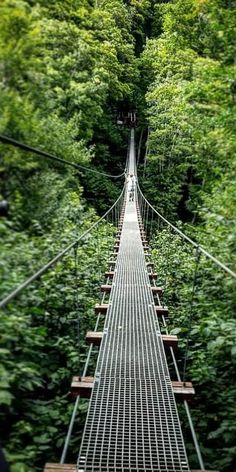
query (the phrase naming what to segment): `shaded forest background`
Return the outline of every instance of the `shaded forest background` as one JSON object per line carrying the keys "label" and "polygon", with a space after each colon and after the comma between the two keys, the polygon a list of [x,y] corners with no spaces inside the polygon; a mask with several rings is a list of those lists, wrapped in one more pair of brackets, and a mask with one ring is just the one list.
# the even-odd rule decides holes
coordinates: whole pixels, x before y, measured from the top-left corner
{"label": "shaded forest background", "polygon": [[[115,124],[119,111],[135,109],[138,117],[137,140],[140,144],[139,177],[144,194],[162,214],[231,268],[235,266],[235,128],[236,83],[235,78],[235,0],[182,0],[162,2],[145,0],[68,0],[46,1],[4,0],[0,6],[0,133],[86,166],[114,174],[123,173],[127,152],[128,130]],[[72,254],[1,312],[0,416],[3,446],[12,472],[41,471],[45,461],[58,462],[73,406],[69,393],[71,377],[80,373],[86,356],[84,333],[95,324],[93,305],[98,301],[100,285],[114,234],[112,225],[104,224]],[[10,216],[0,219],[0,231],[2,246],[0,265],[2,298],[91,225],[115,201],[124,183],[86,172],[79,172],[1,144],[0,149],[1,199],[9,200]],[[236,468],[236,388],[232,381],[236,373],[235,284],[205,261],[201,262],[191,335],[191,353],[188,366],[188,376],[197,386],[196,399],[192,409],[207,468],[231,472]],[[186,314],[191,293],[194,257],[178,237],[163,228],[152,235],[152,251],[157,270],[165,283],[170,315],[170,329],[180,337],[180,357],[183,352],[187,329]],[[82,433],[87,403],[81,402],[67,462],[75,462]],[[191,465],[196,465],[189,432],[181,413]],[[93,374],[96,354],[89,366]]]}

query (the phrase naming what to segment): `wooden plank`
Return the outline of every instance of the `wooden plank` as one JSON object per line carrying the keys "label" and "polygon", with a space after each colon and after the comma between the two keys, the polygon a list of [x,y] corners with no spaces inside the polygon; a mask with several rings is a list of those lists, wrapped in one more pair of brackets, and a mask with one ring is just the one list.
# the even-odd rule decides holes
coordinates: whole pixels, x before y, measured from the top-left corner
{"label": "wooden plank", "polygon": [[163,291],[164,290],[160,287],[155,286],[154,288],[152,285],[151,289],[153,294],[155,294],[162,295]]}
{"label": "wooden plank", "polygon": [[101,291],[103,292],[110,293],[111,291],[112,286],[110,285],[105,284],[101,285]]}
{"label": "wooden plank", "polygon": [[92,390],[94,383],[94,378],[92,377],[84,377],[76,376],[72,378],[71,389],[71,395],[75,397],[79,395],[84,398],[90,398]]}
{"label": "wooden plank", "polygon": [[163,316],[168,317],[168,308],[165,306],[155,306],[155,310],[158,316]]}
{"label": "wooden plank", "polygon": [[102,314],[106,314],[108,308],[108,304],[96,304],[95,307],[95,312],[96,314],[100,313]]}
{"label": "wooden plank", "polygon": [[86,342],[89,344],[93,344],[99,346],[101,342],[103,336],[103,332],[88,331],[86,335]]}
{"label": "wooden plank", "polygon": [[178,343],[178,337],[175,335],[162,335],[162,339],[164,344],[164,346],[171,347],[174,349],[177,349]]}
{"label": "wooden plank", "polygon": [[44,468],[44,472],[76,472],[76,464],[62,464],[50,463],[46,463]]}
{"label": "wooden plank", "polygon": [[[76,465],[74,464],[63,464],[47,463],[44,468],[44,472],[76,472]],[[199,469],[191,469],[191,472],[204,472]],[[217,472],[219,471],[205,470],[203,471],[206,472]]]}
{"label": "wooden plank", "polygon": [[150,279],[157,279],[157,273],[148,273]]}
{"label": "wooden plank", "polygon": [[191,382],[186,382],[172,381],[172,385],[175,396],[177,401],[183,402],[184,400],[189,401],[191,401],[192,400],[194,395],[195,395],[195,391]]}
{"label": "wooden plank", "polygon": [[105,271],[105,276],[108,277],[113,278],[114,274],[114,271],[107,271],[106,273]]}

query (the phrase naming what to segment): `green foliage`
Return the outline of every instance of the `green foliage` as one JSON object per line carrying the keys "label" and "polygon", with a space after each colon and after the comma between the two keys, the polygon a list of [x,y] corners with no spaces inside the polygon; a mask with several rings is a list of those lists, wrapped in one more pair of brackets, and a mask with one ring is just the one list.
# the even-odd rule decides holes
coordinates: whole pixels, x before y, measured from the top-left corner
{"label": "green foliage", "polygon": [[[202,229],[198,234],[198,240],[221,253],[224,238],[230,238],[230,250],[235,239],[231,214],[235,203],[235,194],[231,183],[235,174],[235,153],[236,143],[234,130],[235,108],[233,88],[235,69],[230,60],[224,61],[220,53],[221,49],[214,41],[214,34],[212,41],[216,47],[202,53],[198,31],[199,23],[196,19],[205,15],[212,33],[216,31],[220,21],[225,32],[224,22],[230,21],[232,15],[229,8],[220,7],[218,1],[206,1],[188,0],[158,7],[162,13],[164,33],[157,39],[149,40],[143,54],[141,64],[149,77],[150,85],[146,96],[148,108],[149,135],[147,165],[143,182],[146,193],[163,213],[174,221],[178,216],[185,221],[201,225]],[[227,42],[224,48],[225,54],[230,53],[232,44],[232,24],[226,34]],[[202,36],[209,45],[210,32],[202,27]],[[228,255],[222,252],[222,257],[231,264],[231,250]],[[193,37],[197,46],[193,48]],[[207,236],[202,235],[202,230]],[[158,190],[153,193],[154,188]]]}
{"label": "green foliage", "polygon": [[[236,456],[236,451],[234,446],[235,436],[235,409],[236,393],[235,386],[232,381],[236,374],[235,340],[236,332],[235,320],[232,315],[235,311],[236,289],[235,282],[225,273],[221,269],[217,269],[214,263],[202,255],[198,264],[195,289],[192,303],[194,273],[196,268],[196,251],[177,234],[163,227],[159,229],[152,241],[152,255],[155,262],[155,268],[159,275],[159,282],[164,288],[164,303],[168,305],[170,313],[168,329],[170,333],[178,335],[179,341],[179,347],[178,358],[184,360],[186,341],[189,334],[190,343],[187,360],[187,380],[192,380],[196,390],[196,399],[191,408],[194,422],[204,456],[206,468],[231,472]],[[183,421],[187,448],[192,467],[197,465],[188,429],[187,421],[183,410],[181,417]],[[178,364],[181,372],[183,371],[183,362]],[[189,321],[190,313],[192,320],[189,332]]]}

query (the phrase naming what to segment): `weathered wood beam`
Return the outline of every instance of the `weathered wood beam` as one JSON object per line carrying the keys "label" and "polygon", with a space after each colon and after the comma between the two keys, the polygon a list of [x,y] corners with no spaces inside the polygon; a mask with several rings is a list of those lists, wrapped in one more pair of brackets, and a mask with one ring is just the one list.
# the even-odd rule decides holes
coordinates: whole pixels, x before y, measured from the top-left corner
{"label": "weathered wood beam", "polygon": [[175,335],[162,335],[162,339],[164,344],[164,346],[171,347],[174,349],[177,349],[178,343],[178,337]]}
{"label": "weathered wood beam", "polygon": [[71,393],[73,397],[75,397],[79,395],[84,398],[90,398],[92,390],[94,383],[94,377],[89,376],[87,377],[74,376],[72,379],[71,388]]}
{"label": "weathered wood beam", "polygon": [[100,345],[103,336],[103,332],[88,331],[86,335],[86,342],[89,344]]}
{"label": "weathered wood beam", "polygon": [[195,394],[195,391],[191,382],[186,382],[172,381],[172,385],[175,396],[177,401],[182,402],[185,400],[190,402]]}
{"label": "weathered wood beam", "polygon": [[96,304],[95,307],[95,313],[97,314],[101,313],[102,314],[106,314],[108,308],[108,304]]}
{"label": "weathered wood beam", "polygon": [[168,317],[168,308],[165,306],[155,306],[155,310],[158,316],[163,316]]}

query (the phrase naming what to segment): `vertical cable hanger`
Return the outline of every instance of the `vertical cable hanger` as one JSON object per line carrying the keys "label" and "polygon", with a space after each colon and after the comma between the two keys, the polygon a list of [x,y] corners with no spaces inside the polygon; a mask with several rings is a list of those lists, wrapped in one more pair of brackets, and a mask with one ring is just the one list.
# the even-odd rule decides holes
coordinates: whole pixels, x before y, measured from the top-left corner
{"label": "vertical cable hanger", "polygon": [[201,255],[201,254],[198,247],[196,249],[195,260],[193,276],[192,283],[192,287],[190,303],[189,310],[188,324],[187,335],[185,350],[183,365],[183,382],[185,382],[186,374],[186,370],[188,358],[189,350],[190,337],[192,324],[193,314],[194,301],[195,297],[197,283],[197,279],[198,271]]}
{"label": "vertical cable hanger", "polygon": [[74,256],[74,275],[75,295],[75,302],[74,307],[75,311],[75,315],[77,338],[77,342],[78,362],[78,372],[82,371],[81,370],[81,362],[80,341],[80,331],[81,331],[80,327],[80,323],[79,302],[79,293],[78,288],[79,284],[78,273],[78,244],[73,248]]}

